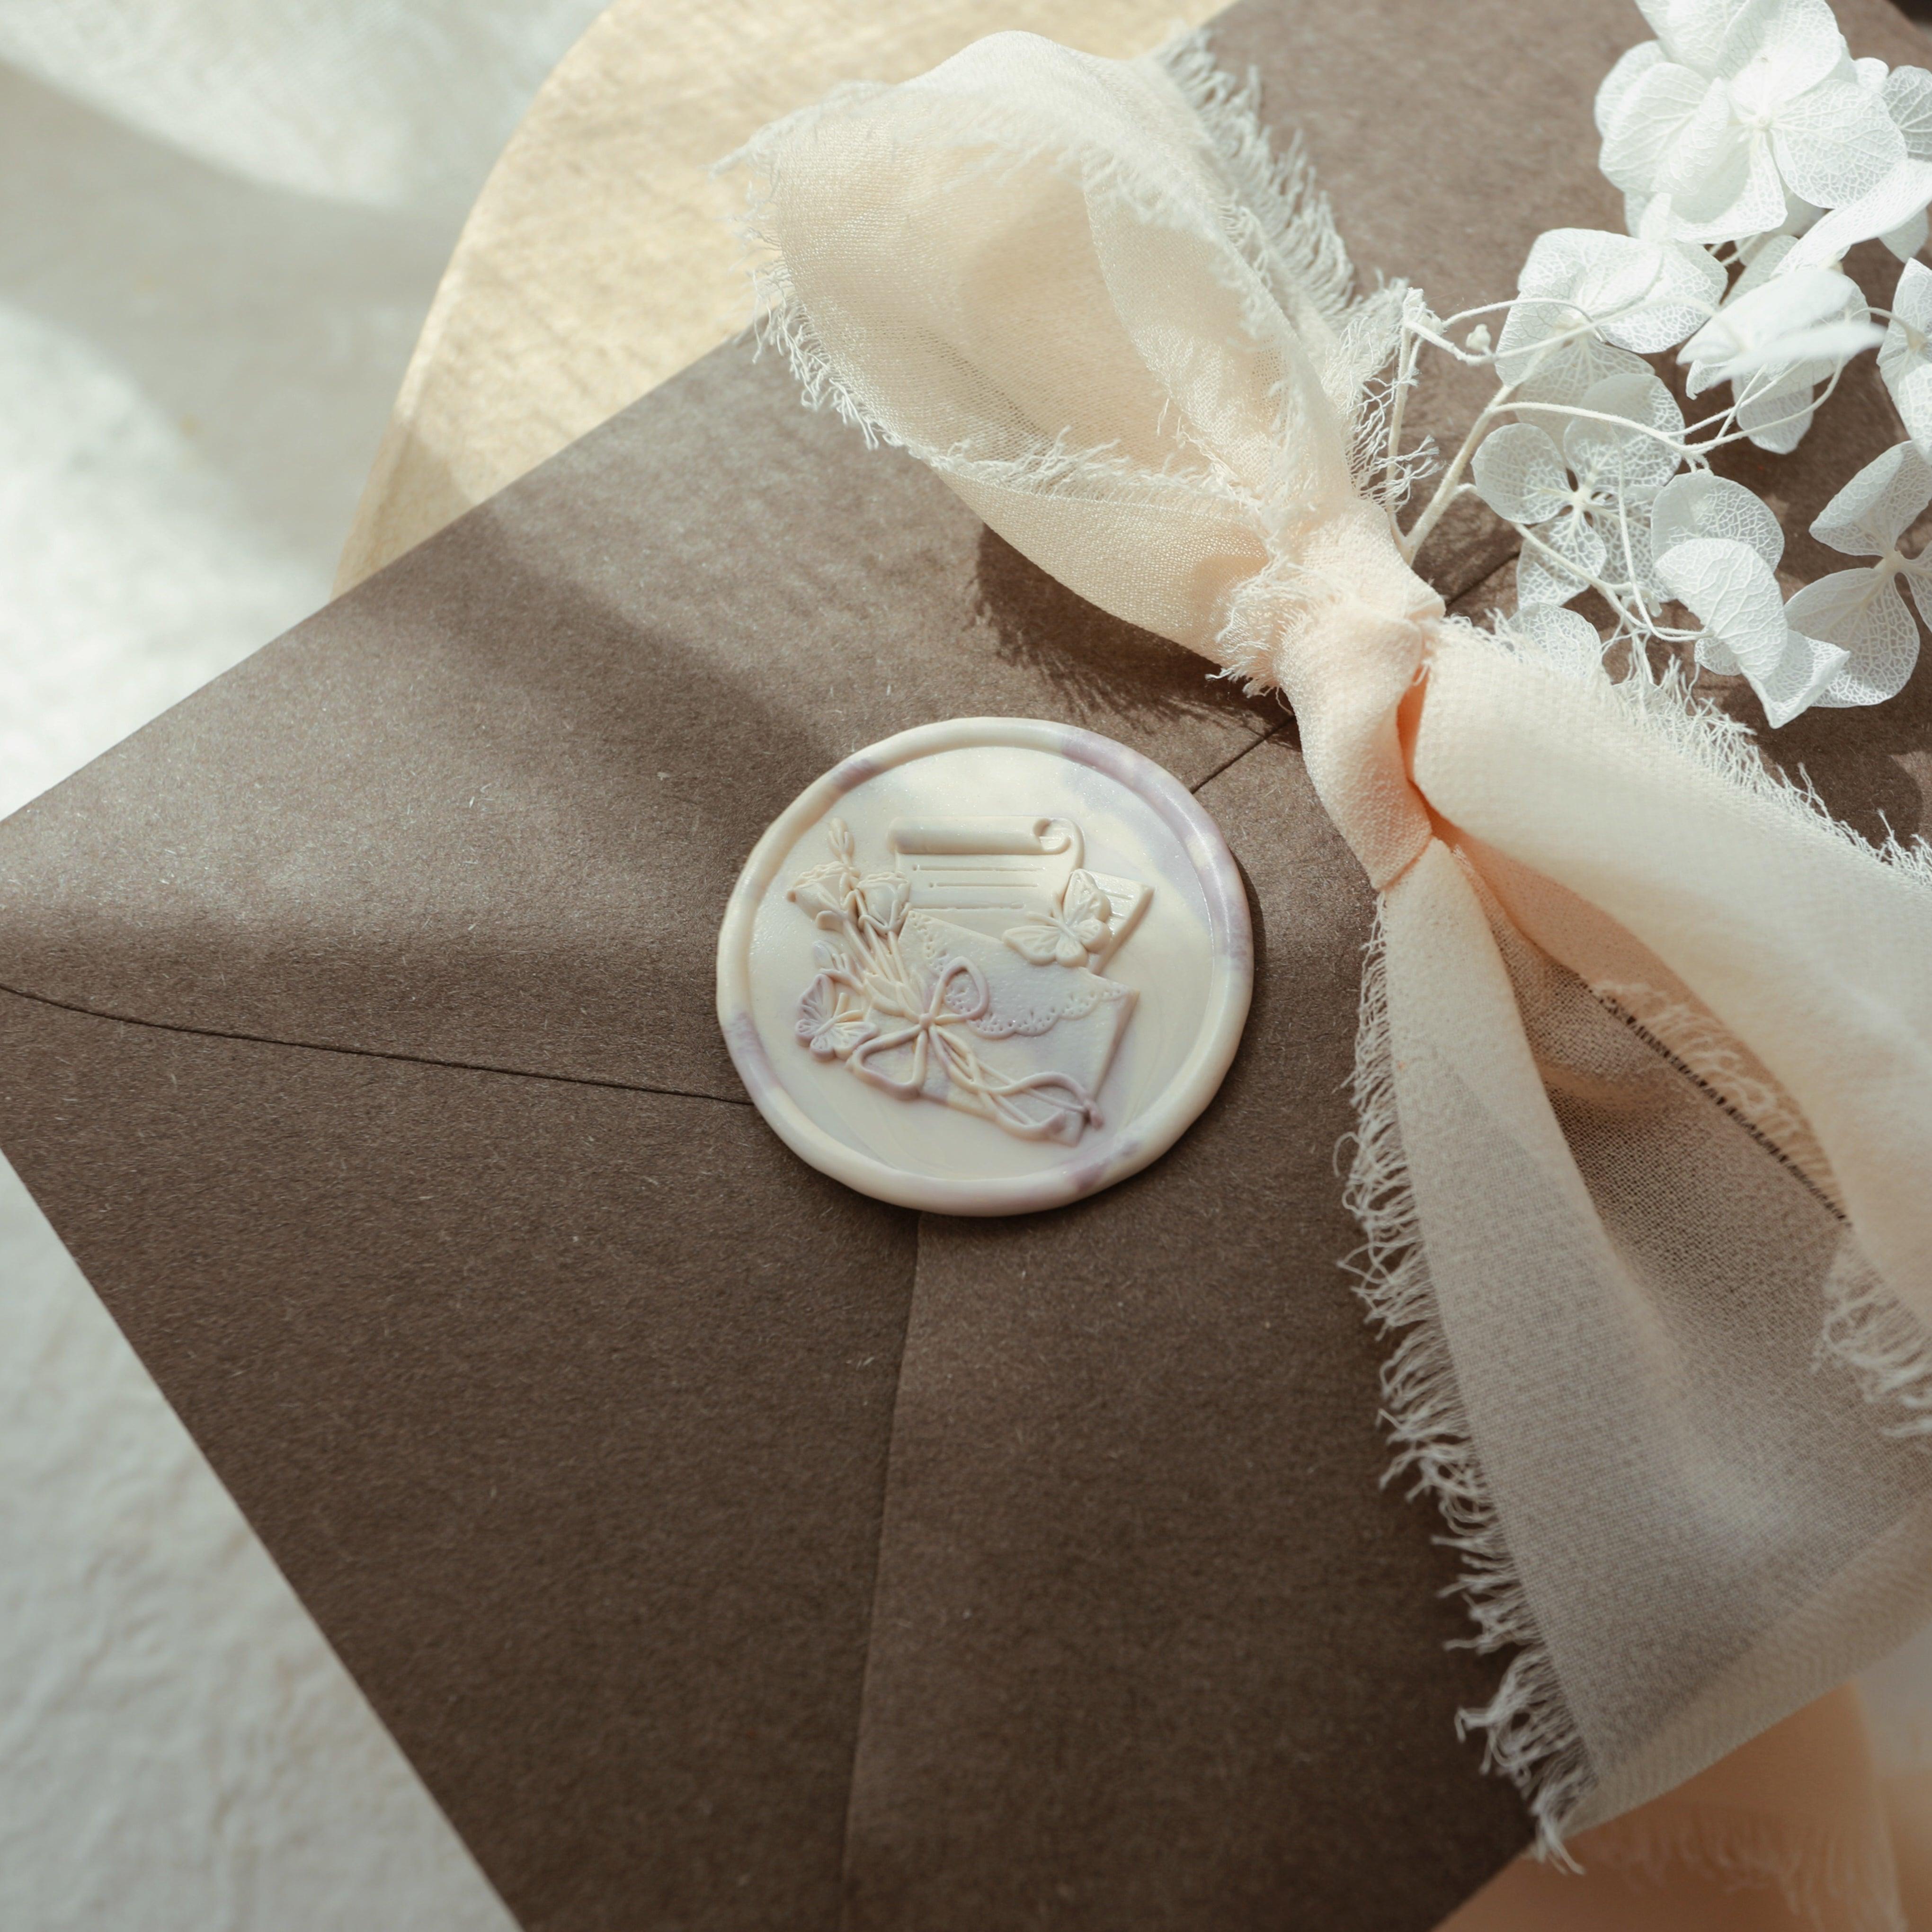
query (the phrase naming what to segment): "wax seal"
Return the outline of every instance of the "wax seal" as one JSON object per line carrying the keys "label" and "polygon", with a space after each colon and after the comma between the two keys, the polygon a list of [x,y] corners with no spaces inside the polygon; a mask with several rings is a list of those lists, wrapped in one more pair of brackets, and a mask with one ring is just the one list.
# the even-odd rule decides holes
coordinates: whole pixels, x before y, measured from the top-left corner
{"label": "wax seal", "polygon": [[1070,1202],[1135,1173],[1169,1148],[1211,1099],[1233,1057],[1250,1000],[1253,956],[1245,892],[1218,827],[1183,785],[1142,754],[1087,730],[1030,719],[962,718],[910,730],[852,755],[812,785],[770,826],[751,854],[728,905],[718,946],[719,1016],[733,1060],[764,1118],[802,1158],[857,1190],[910,1208],[976,1215],[1028,1211]]}

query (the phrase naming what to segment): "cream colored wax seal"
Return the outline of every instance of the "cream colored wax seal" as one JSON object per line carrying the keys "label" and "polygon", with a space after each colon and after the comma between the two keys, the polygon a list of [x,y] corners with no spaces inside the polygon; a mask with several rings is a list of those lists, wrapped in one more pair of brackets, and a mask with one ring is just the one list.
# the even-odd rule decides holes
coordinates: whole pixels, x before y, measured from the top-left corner
{"label": "cream colored wax seal", "polygon": [[1094,733],[1039,721],[965,718],[905,731],[849,758],[808,788],[769,829],[752,854],[728,905],[718,946],[719,1016],[732,1059],[764,1118],[801,1157],[857,1190],[908,1207],[971,1215],[1025,1212],[1072,1202],[1132,1174],[1166,1151],[1210,1100],[1232,1058],[1250,1001],[1253,956],[1245,892],[1217,826],[1178,781],[1142,754]]}

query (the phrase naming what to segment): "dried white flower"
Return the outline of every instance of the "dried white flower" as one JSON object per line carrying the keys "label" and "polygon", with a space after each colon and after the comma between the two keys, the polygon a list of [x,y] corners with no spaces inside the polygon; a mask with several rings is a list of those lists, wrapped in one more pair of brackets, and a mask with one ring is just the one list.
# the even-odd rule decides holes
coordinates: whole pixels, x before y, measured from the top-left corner
{"label": "dried white flower", "polygon": [[[1908,161],[1923,166],[1932,164],[1932,72],[1915,67],[1902,67],[1892,70],[1883,83],[1881,97],[1904,142]],[[1886,246],[1903,260],[1910,260],[1924,244],[1929,235],[1926,206],[1922,202],[1915,214],[1895,228],[1880,232]]]}
{"label": "dried white flower", "polygon": [[1839,271],[1811,266],[1775,273],[1734,296],[1678,350],[1678,361],[1690,364],[1689,392],[1694,394],[1712,385],[1814,359],[1840,362],[1880,340],[1882,331],[1850,314],[1865,306],[1856,285]]}
{"label": "dried white flower", "polygon": [[1630,198],[1639,223],[1662,196],[1669,232],[1684,240],[1724,242],[1774,232],[1786,223],[1790,196],[1824,209],[1854,202],[1881,185],[1905,156],[1905,141],[1880,90],[1861,85],[1827,0],[1639,0],[1659,38],[1626,54],[1605,80],[1598,101],[1603,172]]}
{"label": "dried white flower", "polygon": [[1901,260],[1910,259],[1928,238],[1927,206],[1932,200],[1932,74],[1915,67],[1887,71],[1884,62],[1863,58],[1855,64],[1859,83],[1878,98],[1900,133],[1905,151],[1890,172],[1872,189],[1805,226],[1799,245],[1790,257],[1790,266],[1835,266],[1856,242],[1878,236]]}
{"label": "dried white flower", "polygon": [[[1604,172],[1625,191],[1630,235],[1563,228],[1540,236],[1526,261],[1492,358],[1502,385],[1444,465],[1433,496],[1399,539],[1412,558],[1455,498],[1472,490],[1521,532],[1517,610],[1496,624],[1512,648],[1582,677],[1602,678],[1606,650],[1628,645],[1630,679],[1654,676],[1653,646],[1672,654],[1689,645],[1702,668],[1748,679],[1776,727],[1811,706],[1874,703],[1898,691],[1913,670],[1919,638],[1898,580],[1932,624],[1932,554],[1904,555],[1899,540],[1932,501],[1932,272],[1910,258],[1926,239],[1932,191],[1932,70],[1850,58],[1826,0],[1638,0],[1658,38],[1628,52],[1604,82],[1595,104]],[[1801,441],[1821,398],[1853,355],[1881,340],[1880,368],[1912,439],[1855,476],[1813,526],[1818,539],[1875,562],[1829,576],[1784,602],[1776,574],[1784,547],[1777,518],[1750,490],[1712,472],[1713,454],[1742,440],[1781,454]],[[1415,453],[1399,448],[1402,402],[1424,340],[1467,362],[1488,357],[1483,308],[1439,321],[1416,296],[1404,310],[1384,475],[1406,477]],[[1840,264],[1848,248],[1876,236],[1906,261],[1884,331]],[[1732,398],[1691,426],[1644,358],[1677,346],[1691,398],[1728,383]],[[1606,640],[1568,602],[1587,588],[1600,595],[1615,622]]]}
{"label": "dried white flower", "polygon": [[1586,392],[1563,432],[1562,446],[1534,422],[1509,424],[1492,433],[1476,452],[1472,476],[1478,492],[1493,511],[1535,539],[1518,562],[1519,604],[1562,604],[1594,582],[1652,599],[1660,593],[1651,562],[1647,508],[1682,462],[1682,415],[1666,386],[1648,369],[1606,378]]}
{"label": "dried white flower", "polygon": [[1774,574],[1784,541],[1774,517],[1748,490],[1705,471],[1680,476],[1658,495],[1653,508],[1652,538],[1657,572],[1672,595],[1696,616],[1702,628],[1696,644],[1699,663],[1718,673],[1744,675],[1756,691],[1774,728],[1787,723],[1817,699],[1849,661],[1844,650],[1797,630],[1786,610]]}
{"label": "dried white flower", "polygon": [[1876,556],[1871,566],[1830,574],[1796,592],[1786,608],[1789,621],[1843,649],[1849,662],[1816,701],[1833,706],[1874,704],[1896,694],[1910,678],[1920,652],[1918,627],[1899,595],[1895,580],[1903,576],[1922,616],[1932,622],[1932,559],[1904,556],[1898,548],[1900,538],[1932,504],[1932,467],[1909,441],[1888,451],[1857,473],[1830,502],[1810,527],[1816,539],[1848,555]]}
{"label": "dried white flower", "polygon": [[1797,243],[1790,236],[1777,236],[1766,242],[1717,315],[1679,350],[1678,360],[1690,364],[1686,392],[1694,398],[1720,381],[1732,381],[1738,400],[1737,425],[1757,446],[1780,454],[1795,448],[1810,426],[1817,385],[1831,379],[1850,356],[1881,338],[1856,284],[1836,270],[1814,267],[1787,270],[1784,266]]}
{"label": "dried white flower", "polygon": [[1724,292],[1724,272],[1704,250],[1677,243],[1658,244],[1604,231],[1563,228],[1544,232],[1534,243],[1519,277],[1519,299],[1511,305],[1497,346],[1496,365],[1501,380],[1520,387],[1525,395],[1551,401],[1574,401],[1595,382],[1612,375],[1646,373],[1638,356],[1662,351],[1683,340],[1714,311]]}
{"label": "dried white flower", "polygon": [[1744,486],[1704,470],[1681,476],[1657,496],[1651,512],[1653,550],[1659,555],[1691,538],[1719,538],[1741,543],[1758,555],[1768,569],[1774,571],[1782,556],[1784,538],[1778,520],[1762,500]]}

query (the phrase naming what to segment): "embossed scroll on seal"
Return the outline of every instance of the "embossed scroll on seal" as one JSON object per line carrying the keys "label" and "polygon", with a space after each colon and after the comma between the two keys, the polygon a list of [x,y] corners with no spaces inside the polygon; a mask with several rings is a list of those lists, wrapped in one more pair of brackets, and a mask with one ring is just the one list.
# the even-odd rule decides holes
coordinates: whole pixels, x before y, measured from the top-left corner
{"label": "embossed scroll on seal", "polygon": [[733,1060],[767,1122],[802,1158],[860,1191],[908,1207],[962,1214],[1018,1213],[1069,1202],[1136,1172],[1169,1148],[1210,1100],[1233,1057],[1250,1000],[1252,947],[1245,892],[1218,828],[1179,782],[1144,756],[1100,735],[1040,721],[968,718],[914,729],[854,754],[814,784],[770,826],[750,856],[728,905],[718,940],[719,1014]]}

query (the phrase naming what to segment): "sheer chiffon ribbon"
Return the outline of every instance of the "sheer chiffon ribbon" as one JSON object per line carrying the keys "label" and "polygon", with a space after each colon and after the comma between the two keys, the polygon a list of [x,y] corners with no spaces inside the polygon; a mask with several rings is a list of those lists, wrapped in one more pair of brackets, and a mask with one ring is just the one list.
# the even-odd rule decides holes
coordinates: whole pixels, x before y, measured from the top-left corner
{"label": "sheer chiffon ribbon", "polygon": [[1579,674],[1456,620],[1402,558],[1372,485],[1399,289],[1354,299],[1346,254],[1297,156],[1271,157],[1246,100],[1193,45],[1125,64],[1003,34],[903,86],[850,88],[754,141],[754,225],[772,251],[767,332],[790,351],[810,400],[925,460],[1002,536],[1093,603],[1285,694],[1318,793],[1381,895],[1378,932],[1365,967],[1352,1201],[1366,1228],[1361,1288],[1396,1339],[1385,1392],[1399,1460],[1442,1504],[1481,1643],[1507,1658],[1492,1704],[1467,1714],[1554,1840],[1672,1786],[1900,1641],[1932,1608],[1932,874],[1911,854],[1869,849],[1762,767],[1750,741],[1664,683]]}

